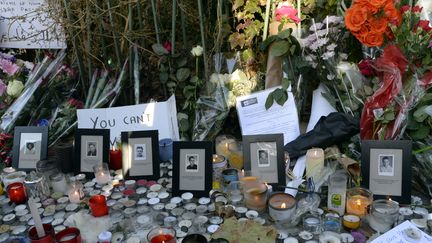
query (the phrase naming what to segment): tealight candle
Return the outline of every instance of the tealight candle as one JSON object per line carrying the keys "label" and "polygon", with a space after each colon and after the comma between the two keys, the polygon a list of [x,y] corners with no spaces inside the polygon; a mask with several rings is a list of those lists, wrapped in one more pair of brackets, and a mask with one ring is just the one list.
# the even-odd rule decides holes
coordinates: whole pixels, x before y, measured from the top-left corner
{"label": "tealight candle", "polygon": [[355,215],[350,215],[348,214],[343,216],[343,224],[346,229],[351,230],[358,229],[360,226],[360,219],[359,217]]}
{"label": "tealight candle", "polygon": [[367,214],[367,207],[372,203],[373,197],[372,192],[366,189],[362,188],[353,188],[347,191],[347,195],[346,210],[348,214],[351,214],[356,215],[361,217]]}
{"label": "tealight candle", "polygon": [[150,231],[147,236],[147,239],[149,243],[176,243],[175,232],[172,228],[160,227],[159,227],[151,230]]}
{"label": "tealight candle", "polygon": [[103,185],[108,183],[111,179],[110,173],[109,172],[108,165],[105,163],[101,164],[103,165],[95,165],[93,168],[93,169],[95,176],[96,181],[99,185]]}
{"label": "tealight candle", "polygon": [[284,193],[276,193],[270,196],[268,204],[269,204],[268,208],[270,217],[276,221],[282,221],[287,220],[291,218],[295,210],[296,201],[292,195]]}

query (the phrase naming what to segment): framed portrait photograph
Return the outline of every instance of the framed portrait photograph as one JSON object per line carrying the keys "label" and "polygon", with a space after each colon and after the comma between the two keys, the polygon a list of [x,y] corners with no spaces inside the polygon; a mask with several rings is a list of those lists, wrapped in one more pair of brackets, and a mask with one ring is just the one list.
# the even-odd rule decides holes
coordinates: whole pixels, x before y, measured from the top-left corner
{"label": "framed portrait photograph", "polygon": [[110,143],[110,129],[77,129],[75,133],[75,160],[74,171],[77,173],[83,173],[90,177],[94,176],[93,170],[93,166],[108,162]]}
{"label": "framed portrait photograph", "polygon": [[36,169],[36,164],[38,161],[47,159],[48,141],[48,127],[44,126],[34,127],[30,127],[16,126],[14,133],[12,166],[17,169],[27,171]]}
{"label": "framed portrait photograph", "polygon": [[203,141],[199,142],[174,142],[173,145],[173,195],[178,196],[185,192],[192,192],[196,197],[208,196],[209,191],[212,189],[212,162],[213,146],[212,142]]}
{"label": "framed portrait photograph", "polygon": [[122,168],[124,177],[132,179],[157,179],[160,175],[160,162],[159,155],[158,134],[158,130],[152,130],[148,131],[138,131],[122,132],[121,136],[123,156],[122,160],[123,164]]}
{"label": "framed portrait photograph", "polygon": [[363,140],[362,143],[362,179],[363,186],[370,189],[374,195],[374,198],[387,198],[389,197],[401,203],[411,203],[411,161],[412,157],[411,153],[412,147],[412,142],[407,140]]}
{"label": "framed portrait photograph", "polygon": [[283,147],[283,134],[269,134],[267,135],[247,135],[243,136],[244,170],[250,172],[250,175],[259,177],[263,181],[275,187],[286,185],[285,166]]}

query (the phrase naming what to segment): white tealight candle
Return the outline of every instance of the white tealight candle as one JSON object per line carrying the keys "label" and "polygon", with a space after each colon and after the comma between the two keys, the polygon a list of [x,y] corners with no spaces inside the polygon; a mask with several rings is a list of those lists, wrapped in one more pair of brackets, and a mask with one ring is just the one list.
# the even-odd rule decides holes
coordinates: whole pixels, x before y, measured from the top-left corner
{"label": "white tealight candle", "polygon": [[100,171],[96,173],[95,174],[96,180],[99,185],[103,185],[108,183],[111,179],[110,174],[105,171]]}

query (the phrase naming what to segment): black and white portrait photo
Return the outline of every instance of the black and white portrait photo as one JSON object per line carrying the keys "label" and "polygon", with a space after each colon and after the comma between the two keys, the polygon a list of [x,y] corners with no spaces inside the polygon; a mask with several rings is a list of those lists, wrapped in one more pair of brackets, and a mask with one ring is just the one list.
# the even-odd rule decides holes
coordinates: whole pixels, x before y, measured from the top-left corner
{"label": "black and white portrait photo", "polygon": [[378,175],[385,176],[394,176],[394,156],[392,155],[379,155],[379,160],[378,167],[379,165],[378,171]]}
{"label": "black and white portrait photo", "polygon": [[258,161],[258,167],[266,167],[270,166],[269,155],[269,151],[266,149],[260,149],[257,151]]}
{"label": "black and white portrait photo", "polygon": [[199,158],[198,154],[187,154],[186,156],[186,160],[185,164],[186,166],[186,171],[189,172],[197,172],[198,170]]}
{"label": "black and white portrait photo", "polygon": [[24,154],[33,155],[34,155],[36,150],[35,145],[36,143],[33,141],[26,141],[25,143],[25,147]]}
{"label": "black and white portrait photo", "polygon": [[146,160],[146,145],[144,144],[135,144],[134,147],[135,157],[134,155],[134,160]]}
{"label": "black and white portrait photo", "polygon": [[87,157],[97,157],[97,142],[93,141],[88,141],[87,144]]}

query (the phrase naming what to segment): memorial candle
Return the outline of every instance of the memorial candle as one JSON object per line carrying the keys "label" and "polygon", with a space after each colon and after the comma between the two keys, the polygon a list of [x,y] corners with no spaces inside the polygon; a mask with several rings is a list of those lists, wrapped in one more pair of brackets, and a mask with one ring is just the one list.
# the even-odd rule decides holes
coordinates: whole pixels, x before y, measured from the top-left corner
{"label": "memorial candle", "polygon": [[[324,167],[324,153],[323,149],[319,148],[313,148],[308,150],[307,149],[306,160],[306,175],[309,179],[309,177],[314,177],[319,173],[321,173]],[[314,178],[315,182],[317,178]]]}
{"label": "memorial candle", "polygon": [[347,195],[346,210],[348,214],[351,214],[359,216],[363,216],[367,214],[367,207],[372,203],[373,197],[372,192],[366,189],[362,188],[353,188],[347,191]]}
{"label": "memorial candle", "polygon": [[110,151],[109,156],[109,168],[113,170],[117,170],[122,169],[122,151],[118,149],[114,146],[113,147]]}
{"label": "memorial candle", "polygon": [[111,177],[109,173],[108,166],[106,163],[101,164],[103,165],[95,165],[93,168],[96,180],[96,181],[99,185],[103,185],[108,183],[111,179]]}
{"label": "memorial candle", "polygon": [[153,243],[176,243],[175,232],[172,228],[162,227],[151,229],[147,236],[147,238],[148,242]]}
{"label": "memorial candle", "polygon": [[15,203],[16,204],[21,204],[26,202],[26,194],[23,183],[19,182],[14,182],[16,183],[9,184],[7,188],[7,190],[10,201]]}

